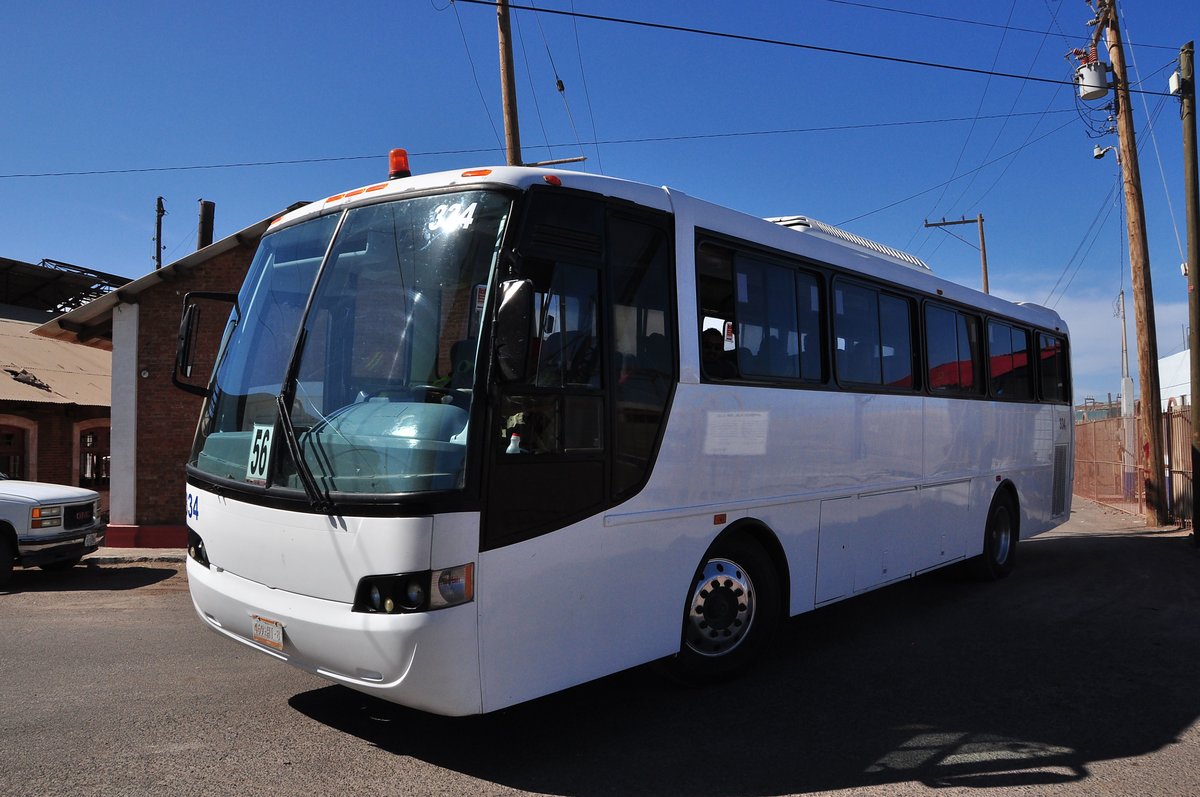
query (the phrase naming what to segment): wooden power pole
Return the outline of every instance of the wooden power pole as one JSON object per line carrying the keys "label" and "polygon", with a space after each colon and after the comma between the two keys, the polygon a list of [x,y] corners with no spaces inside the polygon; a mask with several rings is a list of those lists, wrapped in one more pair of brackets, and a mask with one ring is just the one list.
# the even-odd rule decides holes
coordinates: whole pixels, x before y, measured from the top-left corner
{"label": "wooden power pole", "polygon": [[500,71],[507,164],[513,166],[522,165],[522,158],[517,110],[516,85],[512,50],[508,0],[496,0],[500,59]]}
{"label": "wooden power pole", "polygon": [[976,223],[978,227],[979,245],[981,256],[982,278],[982,289],[985,294],[989,294],[989,280],[984,229],[984,218],[980,212],[975,219],[963,219],[956,221],[948,221],[944,219],[940,222],[931,223],[926,220],[923,225],[927,228]]}
{"label": "wooden power pole", "polygon": [[1193,494],[1191,514],[1194,544],[1200,545],[1200,527],[1195,485],[1200,473],[1200,399],[1200,309],[1200,183],[1198,179],[1194,60],[1194,43],[1189,42],[1181,48],[1180,56],[1179,87],[1183,133],[1188,251],[1187,255],[1188,295],[1190,329],[1189,333],[1190,385],[1191,400],[1190,409],[1192,426],[1191,451]]}
{"label": "wooden power pole", "polygon": [[1138,372],[1141,391],[1141,401],[1139,417],[1143,442],[1144,489],[1146,500],[1146,519],[1148,524],[1162,526],[1168,522],[1164,485],[1164,456],[1158,359],[1151,275],[1137,151],[1125,62],[1116,9],[1113,3],[1098,2],[1097,39],[1101,28],[1106,30],[1108,50],[1112,67],[1121,165],[1126,212],[1138,356]]}

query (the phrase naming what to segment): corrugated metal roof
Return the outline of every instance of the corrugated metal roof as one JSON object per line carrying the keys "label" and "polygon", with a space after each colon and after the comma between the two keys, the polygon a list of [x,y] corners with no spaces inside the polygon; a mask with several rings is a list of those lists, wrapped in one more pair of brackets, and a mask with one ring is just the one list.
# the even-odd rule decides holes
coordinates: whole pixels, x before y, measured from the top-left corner
{"label": "corrugated metal roof", "polygon": [[0,318],[0,400],[111,407],[111,352],[33,335],[36,324]]}
{"label": "corrugated metal roof", "polygon": [[[138,293],[163,282],[169,282],[193,267],[244,243],[257,244],[271,222],[280,214],[276,214],[167,265],[40,326],[36,330],[36,335],[110,351],[112,347],[112,317],[114,308],[121,302],[134,302]],[[298,202],[293,208],[302,205]]]}

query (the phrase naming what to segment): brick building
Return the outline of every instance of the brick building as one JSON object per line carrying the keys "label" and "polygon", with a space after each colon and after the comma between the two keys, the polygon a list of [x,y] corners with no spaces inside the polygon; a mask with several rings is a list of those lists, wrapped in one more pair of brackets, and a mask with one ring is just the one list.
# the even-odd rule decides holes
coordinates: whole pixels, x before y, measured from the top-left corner
{"label": "brick building", "polygon": [[[172,385],[177,339],[184,295],[192,291],[237,292],[261,237],[270,223],[267,219],[212,244],[35,329],[37,335],[112,352],[111,499],[107,544],[114,546],[150,547],[182,547],[186,544],[185,505],[185,468],[202,400]],[[196,349],[196,374],[209,374],[228,306],[204,306],[205,317]]]}
{"label": "brick building", "polygon": [[53,260],[34,264],[0,257],[0,472],[12,478],[82,486],[97,490],[108,505],[111,357],[107,352],[82,349],[63,342],[36,337],[32,332],[37,326],[74,307],[78,307],[128,283],[128,279]]}
{"label": "brick building", "polygon": [[0,318],[0,410],[0,471],[10,478],[90,487],[106,495],[108,491],[108,466],[110,358],[107,352],[83,350],[62,342],[35,337],[32,333],[37,324]]}

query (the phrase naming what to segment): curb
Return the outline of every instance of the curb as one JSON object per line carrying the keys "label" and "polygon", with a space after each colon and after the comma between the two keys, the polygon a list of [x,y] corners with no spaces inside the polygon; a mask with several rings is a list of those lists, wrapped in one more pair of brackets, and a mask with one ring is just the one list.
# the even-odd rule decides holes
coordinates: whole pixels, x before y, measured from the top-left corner
{"label": "curb", "polygon": [[85,566],[98,566],[143,563],[162,563],[183,564],[186,560],[186,552],[182,549],[136,549],[100,548],[95,552],[86,556],[81,563]]}

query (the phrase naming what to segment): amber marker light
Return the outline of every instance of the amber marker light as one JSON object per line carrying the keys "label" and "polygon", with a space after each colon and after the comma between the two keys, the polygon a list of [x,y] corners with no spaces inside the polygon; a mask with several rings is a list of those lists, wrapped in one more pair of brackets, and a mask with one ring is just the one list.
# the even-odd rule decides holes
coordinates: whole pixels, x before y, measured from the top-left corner
{"label": "amber marker light", "polygon": [[561,186],[562,182],[560,178],[555,175],[544,175],[543,179],[547,183],[554,186]]}
{"label": "amber marker light", "polygon": [[411,174],[407,151],[401,148],[393,149],[389,152],[389,179],[408,178]]}
{"label": "amber marker light", "polygon": [[482,177],[491,174],[492,169],[475,169],[473,170],[464,171],[461,176],[464,177]]}

